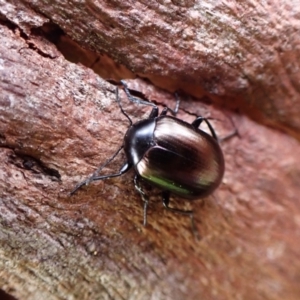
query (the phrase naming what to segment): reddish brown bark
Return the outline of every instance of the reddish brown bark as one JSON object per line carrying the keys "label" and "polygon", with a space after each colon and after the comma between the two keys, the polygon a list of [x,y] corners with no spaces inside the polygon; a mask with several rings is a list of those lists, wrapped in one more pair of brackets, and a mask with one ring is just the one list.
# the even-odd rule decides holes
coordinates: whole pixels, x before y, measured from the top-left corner
{"label": "reddish brown bark", "polygon": [[299,138],[300,121],[299,86],[300,79],[299,64],[300,50],[299,31],[300,25],[299,6],[290,4],[288,0],[280,0],[261,3],[260,1],[218,1],[214,0],[204,1],[158,1],[154,0],[140,1],[106,1],[100,0],[81,1],[38,1],[24,0],[24,2],[60,26],[65,32],[82,45],[101,53],[108,53],[117,62],[125,65],[136,74],[145,76],[157,84],[172,90],[180,88],[199,97],[206,95],[218,102],[231,107],[238,107],[243,111],[260,121],[278,127],[283,128]]}
{"label": "reddish brown bark", "polygon": [[[299,37],[294,36],[299,22],[291,17],[297,8],[281,7],[281,20],[277,16],[279,2],[266,7],[245,2],[242,7],[216,2],[213,10],[209,2],[186,1],[160,2],[121,2],[89,1],[76,5],[69,2],[23,2],[29,6],[21,7],[21,2],[1,3],[0,94],[0,288],[20,299],[298,299],[300,295],[299,225],[300,151],[299,142],[289,135],[250,121],[246,114],[285,130],[298,138],[299,111],[297,63]],[[128,123],[115,102],[115,87],[86,67],[91,66],[104,77],[120,78],[138,73],[167,89],[184,88],[189,94],[201,96],[203,100],[240,108],[245,114],[238,114],[200,103],[188,96],[183,97],[180,116],[188,121],[194,120],[191,112],[216,118],[213,122],[219,135],[224,136],[233,130],[230,117],[241,135],[222,144],[226,161],[226,171],[223,183],[214,196],[192,203],[201,240],[197,242],[191,235],[189,219],[163,211],[158,194],[152,196],[147,227],[142,226],[142,204],[132,184],[133,172],[122,177],[92,184],[70,198],[69,193],[76,183],[90,174],[120,146]],[[130,86],[155,102],[173,105],[173,96],[141,80],[129,81]],[[85,66],[70,63],[57,50],[54,43],[66,54],[65,45],[69,38],[60,34],[60,40],[53,39],[53,28],[58,25],[76,41],[70,49],[76,51],[72,61],[81,61]],[[150,110],[127,103],[124,93],[120,92],[124,108],[136,120],[144,117]],[[107,59],[105,71],[101,70],[104,58],[98,63],[97,54],[82,49],[81,44],[98,52],[103,51],[129,68],[133,73]],[[118,170],[125,158],[122,154],[104,171],[108,173]],[[172,199],[172,205],[182,207],[186,206],[181,199]],[[206,34],[197,41],[196,32]],[[223,47],[226,39],[230,44],[229,48]]]}

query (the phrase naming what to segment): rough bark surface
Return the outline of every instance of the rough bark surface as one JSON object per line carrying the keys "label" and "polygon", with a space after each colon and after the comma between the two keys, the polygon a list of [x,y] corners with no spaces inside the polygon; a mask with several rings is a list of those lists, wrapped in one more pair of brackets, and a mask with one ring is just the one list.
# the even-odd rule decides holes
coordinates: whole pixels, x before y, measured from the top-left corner
{"label": "rough bark surface", "polygon": [[[192,0],[174,1],[166,0],[128,1],[94,0],[78,1],[44,0],[40,1],[25,0],[21,1],[60,26],[62,30],[82,45],[101,53],[107,53],[117,62],[125,65],[132,71],[148,78],[160,85],[171,90],[180,88],[198,97],[206,95],[218,102],[224,103],[230,107],[238,107],[257,120],[287,130],[299,138],[300,121],[298,117],[300,113],[299,95],[300,69],[300,42],[299,38],[300,24],[300,7],[298,1],[280,0],[263,2],[259,1],[218,1],[214,0],[200,1]],[[16,21],[21,18],[18,14]]]}
{"label": "rough bark surface", "polygon": [[[103,80],[87,67],[67,61],[55,45],[62,46],[72,42],[60,33],[60,41],[53,39],[53,25],[58,26],[78,43],[71,49],[78,54],[74,61],[79,60],[106,77],[118,78],[123,74],[133,77],[136,72],[169,89],[182,88],[208,102],[214,101],[236,107],[261,121],[284,129],[299,138],[299,74],[298,70],[299,38],[294,33],[299,30],[296,5],[290,7],[283,1],[265,5],[244,1],[242,6],[234,2],[202,1],[149,1],[145,4],[141,1],[73,1],[15,1],[0,1],[0,91],[0,288],[19,299],[281,299],[299,299],[300,256],[299,252],[300,234],[300,143],[288,134],[257,124],[246,116],[205,105],[191,97],[184,97],[179,116],[188,121],[193,120],[195,114],[214,117],[213,123],[220,137],[233,131],[231,118],[240,135],[222,144],[226,162],[226,171],[222,185],[210,198],[190,203],[172,197],[172,206],[194,208],[197,227],[202,238],[197,242],[192,236],[189,219],[163,211],[157,191],[152,191],[147,227],[142,227],[142,206],[139,195],[134,190],[132,172],[122,177],[92,184],[70,198],[69,193],[76,183],[90,174],[120,146],[128,124],[115,101],[115,86]],[[173,96],[141,80],[127,81],[133,90],[141,91],[147,99],[174,106]],[[124,108],[134,120],[145,117],[150,109],[128,103],[124,93],[119,91]],[[127,66],[133,73],[106,60],[106,70],[101,70],[104,58],[95,54],[102,51]],[[125,158],[122,154],[103,172],[111,173],[119,169]],[[93,49],[95,53],[82,49],[80,45]]]}

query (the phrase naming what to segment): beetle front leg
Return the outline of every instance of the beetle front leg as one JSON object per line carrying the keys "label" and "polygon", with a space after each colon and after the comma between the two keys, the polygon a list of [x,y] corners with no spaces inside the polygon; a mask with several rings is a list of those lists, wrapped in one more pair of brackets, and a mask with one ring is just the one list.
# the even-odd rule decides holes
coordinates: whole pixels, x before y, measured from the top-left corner
{"label": "beetle front leg", "polygon": [[127,84],[124,80],[122,80],[120,81],[123,86],[123,88],[126,94],[128,99],[132,102],[134,103],[141,104],[153,107],[148,118],[151,119],[156,118],[158,115],[159,111],[157,106],[153,103],[149,101],[145,101],[139,98],[132,96],[132,95],[129,90]]}
{"label": "beetle front leg", "polygon": [[192,210],[183,210],[169,207],[169,203],[170,193],[169,191],[164,191],[163,193],[162,191],[162,196],[163,206],[169,211],[180,214],[189,216],[191,221],[191,225],[193,234],[198,241],[199,237],[200,239],[199,234],[196,228],[194,219],[193,212]]}
{"label": "beetle front leg", "polygon": [[135,175],[134,180],[135,189],[138,191],[144,204],[143,213],[143,225],[146,226],[147,222],[147,211],[149,200],[148,196],[145,193],[142,188],[141,188],[139,179],[138,175]]}
{"label": "beetle front leg", "polygon": [[122,166],[118,173],[107,175],[99,176],[98,173],[101,170],[111,161],[113,160],[113,159],[119,152],[123,147],[123,145],[112,157],[91,176],[87,179],[80,183],[75,186],[75,187],[70,193],[71,196],[79,190],[82,186],[87,185],[94,181],[107,179],[111,178],[118,177],[129,171],[132,166],[133,165],[127,162]]}

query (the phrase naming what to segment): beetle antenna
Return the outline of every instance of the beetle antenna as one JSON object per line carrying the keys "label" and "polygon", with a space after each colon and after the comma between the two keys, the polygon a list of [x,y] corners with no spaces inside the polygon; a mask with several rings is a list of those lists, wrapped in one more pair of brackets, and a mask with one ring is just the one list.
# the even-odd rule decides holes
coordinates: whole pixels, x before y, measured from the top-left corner
{"label": "beetle antenna", "polygon": [[117,86],[116,89],[116,93],[115,91],[116,96],[116,100],[118,104],[123,115],[125,115],[128,120],[130,124],[128,125],[131,126],[133,124],[131,119],[128,115],[124,110],[122,107],[120,100],[119,94],[119,90]]}
{"label": "beetle antenna", "polygon": [[98,177],[99,172],[109,164],[119,153],[123,148],[124,146],[122,145],[109,159],[94,172],[92,176],[88,177],[87,179],[76,185],[74,189],[70,192],[70,195],[73,195],[79,189],[83,186],[85,185],[89,185],[94,179],[96,177]]}

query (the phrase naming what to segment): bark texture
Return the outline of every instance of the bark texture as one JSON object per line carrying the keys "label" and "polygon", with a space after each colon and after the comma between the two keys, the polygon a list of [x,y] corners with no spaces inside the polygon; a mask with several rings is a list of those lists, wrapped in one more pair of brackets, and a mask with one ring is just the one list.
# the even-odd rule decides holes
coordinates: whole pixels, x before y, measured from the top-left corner
{"label": "bark texture", "polygon": [[117,62],[123,64],[136,74],[144,76],[156,83],[171,90],[181,88],[198,97],[208,95],[216,101],[226,104],[231,107],[238,107],[256,119],[285,129],[299,138],[300,120],[299,88],[300,74],[299,70],[300,44],[299,38],[300,18],[300,7],[298,1],[279,0],[267,2],[255,1],[198,1],[194,0],[172,1],[167,0],[127,1],[105,1],[101,0],[75,1],[46,0],[40,1],[23,0],[22,2],[60,26],[62,30],[82,45],[101,53],[107,53]]}
{"label": "bark texture", "polygon": [[[300,256],[299,252],[300,234],[300,149],[299,140],[300,110],[299,89],[299,6],[283,1],[274,1],[270,3],[219,1],[6,1],[0,2],[0,91],[0,288],[19,299],[284,299],[299,299]],[[207,103],[220,103],[223,108],[201,103],[191,96],[183,97],[179,117],[191,122],[195,114],[214,117],[213,125],[221,138],[237,127],[240,135],[222,143],[226,164],[226,171],[222,185],[212,197],[191,203],[172,197],[172,206],[186,208],[193,207],[197,226],[202,238],[199,242],[193,238],[188,218],[164,211],[157,190],[149,191],[151,198],[147,227],[142,227],[142,206],[139,195],[134,190],[132,172],[122,177],[92,184],[70,198],[69,193],[76,183],[90,174],[120,146],[128,124],[115,101],[115,86],[100,78],[95,72],[107,78],[133,77],[138,74],[171,91],[179,88]],[[139,91],[147,98],[160,104],[174,105],[173,95],[137,78],[128,82],[131,89]],[[135,121],[148,115],[150,109],[129,103],[121,90],[120,96],[125,109]],[[103,172],[111,173],[119,169],[125,158],[122,153]],[[224,111],[224,106],[239,109],[240,113]],[[273,128],[262,126],[271,123]]]}

